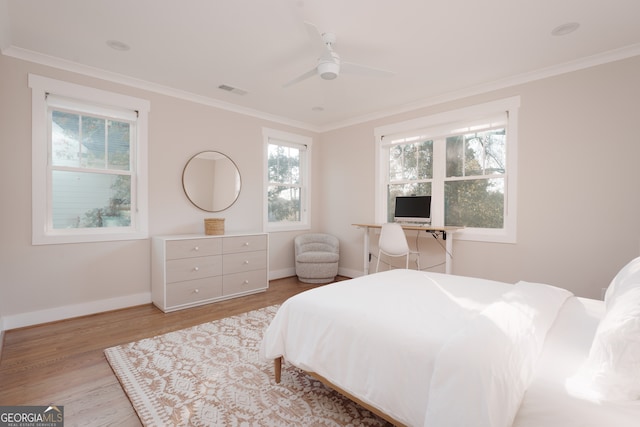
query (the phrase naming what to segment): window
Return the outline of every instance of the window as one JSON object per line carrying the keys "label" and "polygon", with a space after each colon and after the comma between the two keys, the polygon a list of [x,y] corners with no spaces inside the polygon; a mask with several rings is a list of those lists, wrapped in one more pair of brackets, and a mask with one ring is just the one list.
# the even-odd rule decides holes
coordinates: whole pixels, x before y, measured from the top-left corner
{"label": "window", "polygon": [[29,75],[29,85],[32,89],[33,207],[33,244],[86,242],[147,238],[147,170],[146,166],[148,101],[37,76]]}
{"label": "window", "polygon": [[504,242],[516,242],[516,206],[517,112],[520,100],[516,97],[387,126],[375,129],[378,144],[376,178],[376,221],[381,222],[392,221],[396,196],[432,195],[431,217],[433,225],[466,227],[456,235],[459,239]]}
{"label": "window", "polygon": [[273,231],[309,229],[310,225],[310,162],[311,138],[269,129],[263,129],[265,153],[265,229]]}
{"label": "window", "polygon": [[393,144],[388,146],[388,153],[384,153],[388,159],[388,180],[386,197],[387,201],[387,214],[384,222],[393,222],[395,207],[395,197],[400,196],[432,196],[433,168],[433,141],[420,140],[412,137],[395,140]]}

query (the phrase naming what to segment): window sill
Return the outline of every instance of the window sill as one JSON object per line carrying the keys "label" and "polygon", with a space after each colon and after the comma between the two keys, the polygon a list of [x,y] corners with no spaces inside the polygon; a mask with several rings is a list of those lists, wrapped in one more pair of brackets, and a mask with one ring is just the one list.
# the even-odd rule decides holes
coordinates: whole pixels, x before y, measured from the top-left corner
{"label": "window sill", "polygon": [[310,230],[310,226],[307,224],[284,224],[280,225],[267,225],[267,232],[275,233],[280,232],[297,231],[301,231]]}
{"label": "window sill", "polygon": [[141,233],[116,233],[71,235],[67,234],[49,235],[42,235],[38,236],[34,234],[32,240],[32,245],[66,244],[81,243],[91,243],[115,241],[138,240],[146,239],[149,237],[148,233]]}

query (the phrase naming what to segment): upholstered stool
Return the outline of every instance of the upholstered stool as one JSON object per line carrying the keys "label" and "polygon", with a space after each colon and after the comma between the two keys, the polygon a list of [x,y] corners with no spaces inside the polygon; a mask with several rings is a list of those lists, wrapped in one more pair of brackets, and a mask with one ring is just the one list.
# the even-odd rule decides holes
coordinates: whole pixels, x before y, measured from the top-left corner
{"label": "upholstered stool", "polygon": [[339,256],[339,242],[336,237],[328,234],[320,233],[309,233],[297,236],[294,240],[296,273],[300,281],[307,283],[328,283],[334,280],[338,272]]}

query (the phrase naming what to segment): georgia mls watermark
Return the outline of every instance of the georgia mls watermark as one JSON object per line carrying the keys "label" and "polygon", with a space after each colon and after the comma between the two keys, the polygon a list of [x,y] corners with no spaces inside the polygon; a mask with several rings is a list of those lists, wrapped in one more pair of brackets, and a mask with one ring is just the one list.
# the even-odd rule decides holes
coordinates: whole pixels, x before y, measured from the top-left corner
{"label": "georgia mls watermark", "polygon": [[64,406],[0,406],[0,427],[64,427]]}

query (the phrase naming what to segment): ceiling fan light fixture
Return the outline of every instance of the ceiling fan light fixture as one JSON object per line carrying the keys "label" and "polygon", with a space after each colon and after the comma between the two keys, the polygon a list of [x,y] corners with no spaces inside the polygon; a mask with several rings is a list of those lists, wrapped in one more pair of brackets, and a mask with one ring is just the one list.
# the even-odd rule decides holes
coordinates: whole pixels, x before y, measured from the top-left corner
{"label": "ceiling fan light fixture", "polygon": [[321,62],[317,68],[318,73],[322,79],[327,80],[332,80],[338,77],[339,72],[340,68],[339,64],[334,62]]}
{"label": "ceiling fan light fixture", "polygon": [[292,85],[313,77],[317,75],[324,80],[333,80],[339,77],[341,71],[345,73],[384,76],[393,75],[393,73],[363,65],[347,62],[342,62],[340,56],[333,49],[333,45],[336,41],[336,37],[334,33],[320,33],[315,25],[305,22],[308,30],[312,38],[318,39],[323,44],[324,48],[323,52],[316,62],[316,66],[283,85],[283,89]]}

